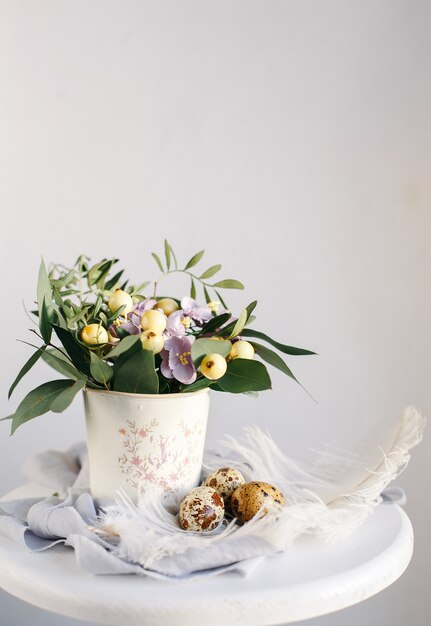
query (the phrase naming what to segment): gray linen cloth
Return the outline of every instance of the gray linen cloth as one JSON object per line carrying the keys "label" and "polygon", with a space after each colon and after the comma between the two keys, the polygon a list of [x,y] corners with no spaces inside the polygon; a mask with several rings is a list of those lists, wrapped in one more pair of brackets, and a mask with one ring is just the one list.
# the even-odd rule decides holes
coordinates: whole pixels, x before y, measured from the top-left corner
{"label": "gray linen cloth", "polygon": [[[87,456],[85,443],[74,445],[68,452],[48,451],[34,456],[27,461],[23,469],[24,475],[33,482],[52,489],[53,495],[46,498],[29,498],[0,501],[0,534],[33,551],[43,551],[59,544],[73,547],[79,565],[85,570],[93,574],[138,574],[166,580],[180,580],[200,576],[210,576],[229,571],[235,571],[244,576],[250,575],[265,556],[275,553],[274,547],[258,536],[240,537],[233,542],[211,544],[204,549],[189,548],[181,554],[163,557],[153,563],[151,568],[146,568],[119,555],[112,544],[90,529],[97,524],[99,513],[89,491]],[[382,502],[403,504],[405,499],[402,490],[391,486],[382,493]]]}
{"label": "gray linen cloth", "polygon": [[[188,550],[184,554],[161,558],[151,569],[146,569],[139,564],[128,562],[114,553],[112,545],[88,528],[97,524],[98,511],[89,491],[87,456],[85,443],[74,445],[68,452],[48,451],[31,457],[24,466],[23,473],[32,482],[48,487],[57,493],[47,498],[28,498],[0,501],[0,534],[35,552],[46,550],[58,544],[73,547],[78,564],[85,570],[93,574],[138,574],[166,580],[178,580],[200,576],[210,576],[229,571],[235,571],[245,576],[249,575],[267,554],[274,551],[257,537],[253,542],[237,543],[235,550],[227,547],[228,552],[220,546],[205,550]],[[67,494],[63,498],[58,493]]]}

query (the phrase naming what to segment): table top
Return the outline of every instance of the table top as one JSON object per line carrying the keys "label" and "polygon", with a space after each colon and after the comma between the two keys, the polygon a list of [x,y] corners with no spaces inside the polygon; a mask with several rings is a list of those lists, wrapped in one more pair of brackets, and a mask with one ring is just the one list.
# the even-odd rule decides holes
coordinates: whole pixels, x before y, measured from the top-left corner
{"label": "table top", "polygon": [[[42,553],[32,553],[5,538],[0,538],[0,586],[12,595],[37,606],[63,615],[113,626],[177,626],[204,622],[206,626],[218,626],[223,623],[234,623],[238,626],[266,626],[294,622],[330,613],[363,601],[392,584],[405,570],[411,558],[413,546],[413,529],[405,512],[396,505],[380,505],[352,535],[333,546],[311,537],[304,537],[283,554],[265,559],[249,579],[229,572],[214,578],[171,583],[135,576],[93,576],[78,569],[72,549],[60,546]],[[44,491],[33,486],[26,486],[9,494],[7,498],[44,495]]]}

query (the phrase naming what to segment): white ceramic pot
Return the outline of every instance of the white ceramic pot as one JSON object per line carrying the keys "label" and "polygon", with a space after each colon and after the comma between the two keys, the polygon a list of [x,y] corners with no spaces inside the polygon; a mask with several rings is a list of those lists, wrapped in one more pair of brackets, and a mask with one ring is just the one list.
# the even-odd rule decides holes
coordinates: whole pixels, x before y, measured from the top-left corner
{"label": "white ceramic pot", "polygon": [[94,498],[101,502],[112,500],[120,489],[125,491],[133,500],[137,499],[138,491],[144,493],[147,486],[159,486],[166,490],[176,489],[182,496],[199,484],[201,471],[210,398],[208,389],[190,393],[147,395],[85,389],[84,393],[91,492]]}

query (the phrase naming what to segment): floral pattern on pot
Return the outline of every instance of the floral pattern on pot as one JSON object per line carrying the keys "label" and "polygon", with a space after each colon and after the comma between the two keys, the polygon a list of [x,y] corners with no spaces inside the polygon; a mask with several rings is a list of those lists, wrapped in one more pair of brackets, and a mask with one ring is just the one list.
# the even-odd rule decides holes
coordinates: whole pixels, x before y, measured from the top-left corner
{"label": "floral pattern on pot", "polygon": [[160,487],[167,491],[175,489],[177,482],[190,479],[195,471],[196,463],[200,462],[200,444],[203,432],[201,420],[192,422],[181,419],[177,422],[177,429],[176,434],[164,434],[158,419],[151,419],[146,423],[137,425],[136,420],[126,420],[125,424],[118,430],[124,452],[118,457],[118,464],[128,483],[134,487],[139,488],[140,483],[146,482]]}

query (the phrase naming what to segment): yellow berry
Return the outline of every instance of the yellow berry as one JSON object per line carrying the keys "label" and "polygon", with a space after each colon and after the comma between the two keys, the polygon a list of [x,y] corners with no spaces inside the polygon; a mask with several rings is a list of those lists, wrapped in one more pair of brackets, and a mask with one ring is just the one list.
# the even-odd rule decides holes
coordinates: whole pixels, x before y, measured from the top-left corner
{"label": "yellow berry", "polygon": [[255,351],[252,345],[248,341],[240,340],[234,343],[233,344],[229,356],[232,359],[238,358],[247,359],[253,359]]}
{"label": "yellow berry", "polygon": [[226,359],[219,354],[213,353],[214,354],[209,354],[204,357],[201,363],[200,368],[201,373],[207,378],[211,380],[216,380],[222,377],[226,373],[227,367]]}
{"label": "yellow berry", "polygon": [[84,327],[81,333],[81,339],[85,344],[90,345],[96,345],[105,344],[109,342],[108,332],[101,325],[94,323]]}
{"label": "yellow berry", "polygon": [[209,308],[211,312],[217,313],[220,305],[220,302],[218,301],[211,301],[207,303],[207,307]]}
{"label": "yellow berry", "polygon": [[156,354],[160,353],[164,346],[164,339],[161,334],[157,334],[150,330],[148,330],[141,333],[140,338],[142,345],[144,349]]}
{"label": "yellow berry", "polygon": [[108,301],[108,306],[112,314],[113,313],[118,310],[121,306],[125,305],[125,309],[120,313],[124,317],[133,310],[133,300],[131,296],[126,292],[118,288],[114,293],[112,293]]}
{"label": "yellow berry", "polygon": [[162,310],[165,314],[167,316],[180,309],[176,301],[170,298],[164,298],[160,300],[156,303],[156,308]]}
{"label": "yellow berry", "polygon": [[155,310],[149,310],[144,312],[141,318],[141,326],[144,331],[149,330],[153,331],[156,334],[161,334],[165,330],[166,326],[166,316],[161,311]]}

